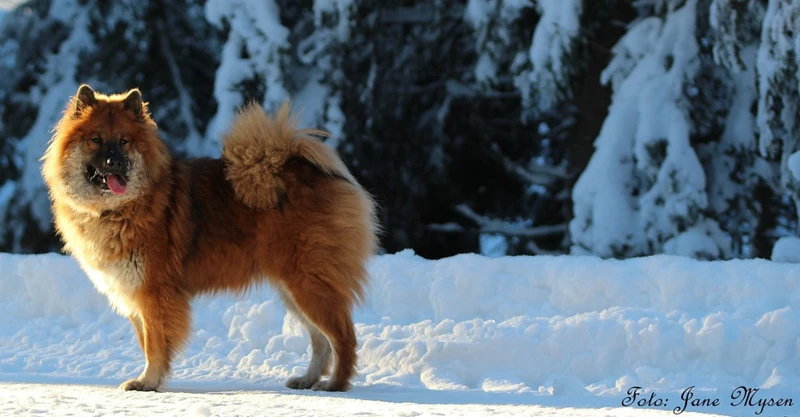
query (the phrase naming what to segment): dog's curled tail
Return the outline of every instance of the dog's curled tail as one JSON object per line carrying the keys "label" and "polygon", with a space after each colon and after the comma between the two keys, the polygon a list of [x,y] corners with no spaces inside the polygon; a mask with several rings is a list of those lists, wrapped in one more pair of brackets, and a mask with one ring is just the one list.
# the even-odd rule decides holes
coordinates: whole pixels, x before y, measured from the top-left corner
{"label": "dog's curled tail", "polygon": [[269,116],[260,105],[252,102],[239,111],[230,129],[223,137],[223,146],[222,157],[226,165],[226,176],[238,198],[249,207],[256,209],[267,209],[276,207],[286,191],[286,185],[280,174],[286,162],[295,157],[304,158],[328,175],[341,177],[355,184],[356,182],[335,151],[316,138],[329,135],[323,131],[311,129],[297,129],[290,115],[290,102],[286,100],[274,118]]}

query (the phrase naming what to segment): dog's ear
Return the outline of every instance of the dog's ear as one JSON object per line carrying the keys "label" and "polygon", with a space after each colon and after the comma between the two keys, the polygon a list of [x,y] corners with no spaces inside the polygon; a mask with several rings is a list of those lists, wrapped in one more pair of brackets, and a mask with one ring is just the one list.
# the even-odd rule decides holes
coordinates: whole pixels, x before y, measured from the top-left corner
{"label": "dog's ear", "polygon": [[131,112],[139,119],[144,119],[144,111],[142,97],[141,93],[139,89],[131,89],[127,94],[123,101],[123,105],[125,109]]}
{"label": "dog's ear", "polygon": [[73,116],[79,116],[86,108],[91,107],[97,104],[97,99],[96,99],[94,90],[87,84],[82,84],[79,88],[75,96],[73,103]]}

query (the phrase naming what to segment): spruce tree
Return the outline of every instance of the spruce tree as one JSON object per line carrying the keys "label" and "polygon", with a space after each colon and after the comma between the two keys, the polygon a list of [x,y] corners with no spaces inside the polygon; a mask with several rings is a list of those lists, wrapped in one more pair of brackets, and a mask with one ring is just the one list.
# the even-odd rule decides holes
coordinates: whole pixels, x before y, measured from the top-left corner
{"label": "spruce tree", "polygon": [[[798,138],[800,131],[797,121],[800,114],[800,103],[798,83],[800,48],[796,41],[796,29],[800,21],[800,2],[770,0],[763,14],[760,41],[756,59],[757,86],[759,94],[757,103],[756,126],[759,137],[758,144],[761,156],[773,162],[775,175],[766,170],[764,176],[773,189],[765,194],[775,194],[791,201],[791,210],[781,210],[779,205],[769,212],[778,218],[777,229],[781,223],[788,226],[794,235],[798,234],[797,220],[800,209],[800,159]],[[766,197],[764,201],[781,202],[774,197]]]}
{"label": "spruce tree", "polygon": [[708,215],[706,174],[691,140],[700,128],[691,116],[692,98],[704,90],[697,30],[698,12],[709,4],[696,0],[662,2],[633,26],[615,47],[615,56],[603,75],[603,82],[610,82],[615,92],[611,108],[595,145],[597,150],[576,185],[573,193],[575,216],[570,225],[574,253],[592,253],[606,257],[624,257],[655,253],[669,253],[711,259],[728,256],[730,248],[729,238],[720,228],[716,220]]}

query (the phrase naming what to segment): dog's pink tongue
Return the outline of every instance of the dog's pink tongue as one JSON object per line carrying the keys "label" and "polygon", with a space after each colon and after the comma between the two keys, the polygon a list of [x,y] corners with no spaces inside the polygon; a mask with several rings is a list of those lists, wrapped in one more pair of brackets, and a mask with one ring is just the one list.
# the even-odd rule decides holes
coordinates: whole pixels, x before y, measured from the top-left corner
{"label": "dog's pink tongue", "polygon": [[122,179],[118,176],[113,174],[106,177],[106,181],[109,188],[113,193],[120,195],[126,193],[127,185],[124,179]]}

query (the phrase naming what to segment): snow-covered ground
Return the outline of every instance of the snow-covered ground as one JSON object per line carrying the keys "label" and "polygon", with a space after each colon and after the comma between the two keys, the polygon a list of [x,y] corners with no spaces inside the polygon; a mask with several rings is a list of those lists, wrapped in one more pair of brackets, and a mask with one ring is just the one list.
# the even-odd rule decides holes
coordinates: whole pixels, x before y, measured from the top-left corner
{"label": "snow-covered ground", "polygon": [[[579,403],[543,401],[546,405],[502,404],[503,397],[489,398],[465,394],[459,395],[412,393],[392,393],[360,390],[354,393],[341,395],[293,392],[283,390],[250,388],[233,391],[229,385],[225,387],[197,389],[179,388],[160,393],[124,393],[107,386],[80,385],[0,384],[0,416],[24,415],[69,417],[74,416],[178,416],[182,417],[277,416],[389,416],[512,416],[635,417],[662,417],[674,414],[670,412],[627,408],[613,408],[599,407],[589,402]],[[712,417],[707,414],[685,412],[684,417]]]}
{"label": "snow-covered ground", "polygon": [[[115,388],[122,380],[139,375],[144,361],[128,321],[112,313],[71,258],[53,254],[30,256],[0,254],[0,415],[137,415],[148,409],[166,415],[304,415],[324,412],[328,415],[485,415],[666,416],[683,403],[681,394],[694,385],[692,400],[719,399],[719,405],[689,405],[686,411],[739,416],[798,416],[800,407],[800,265],[759,260],[701,262],[679,257],[659,256],[619,261],[577,256],[491,258],[468,254],[431,262],[408,251],[377,257],[371,262],[372,285],[364,304],[355,311],[359,343],[359,375],[349,393],[295,392],[282,387],[286,377],[301,374],[309,359],[308,337],[269,288],[261,288],[240,299],[224,296],[200,299],[195,304],[195,327],[189,346],[177,360],[173,376],[163,393],[122,393]],[[761,388],[748,404],[730,404],[738,387]],[[652,398],[664,403],[623,406],[629,389],[643,387],[637,400]],[[792,406],[768,406],[759,414],[758,399],[792,400]]]}

